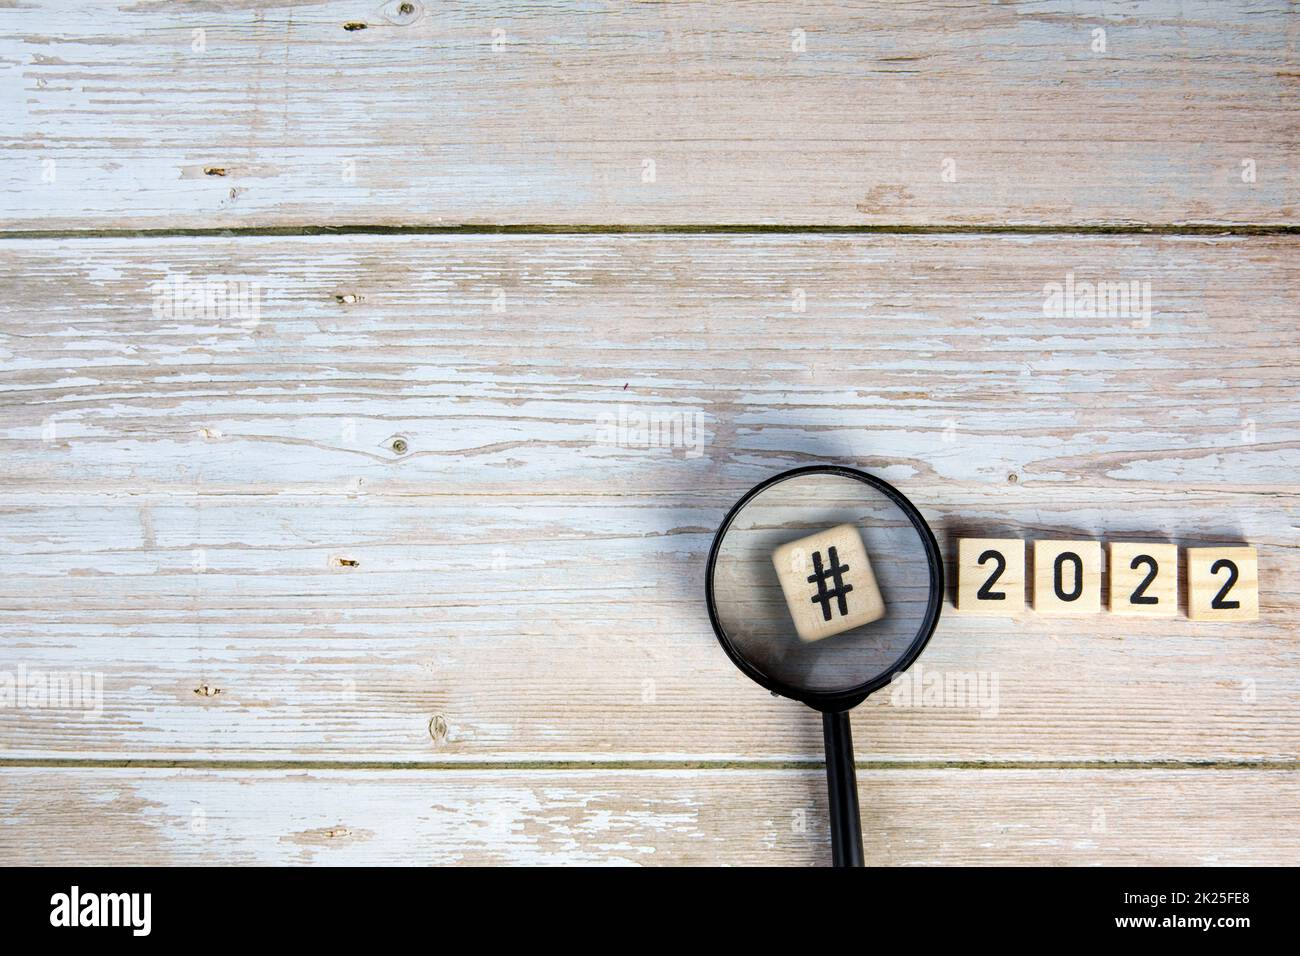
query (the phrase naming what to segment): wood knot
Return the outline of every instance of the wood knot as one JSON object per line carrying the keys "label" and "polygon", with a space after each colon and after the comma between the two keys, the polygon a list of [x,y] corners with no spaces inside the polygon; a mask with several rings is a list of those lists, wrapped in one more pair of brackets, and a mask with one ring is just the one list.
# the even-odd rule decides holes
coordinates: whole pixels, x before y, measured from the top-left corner
{"label": "wood knot", "polygon": [[363,22],[351,21],[343,24],[343,30],[350,32],[367,29],[367,24]]}
{"label": "wood knot", "polygon": [[212,685],[208,682],[204,680],[198,687],[194,688],[194,694],[204,697],[213,697],[222,693],[221,689]]}
{"label": "wood knot", "polygon": [[393,0],[382,9],[382,13],[385,19],[392,24],[400,26],[411,25],[421,17],[423,10],[420,4],[414,0]]}
{"label": "wood knot", "polygon": [[227,169],[223,167],[209,166],[205,166],[203,170],[204,174],[208,176],[216,176],[223,177],[227,175]]}
{"label": "wood knot", "polygon": [[430,720],[428,726],[428,731],[432,741],[437,746],[443,746],[447,741],[449,733],[449,726],[444,716],[440,714],[433,716]]}

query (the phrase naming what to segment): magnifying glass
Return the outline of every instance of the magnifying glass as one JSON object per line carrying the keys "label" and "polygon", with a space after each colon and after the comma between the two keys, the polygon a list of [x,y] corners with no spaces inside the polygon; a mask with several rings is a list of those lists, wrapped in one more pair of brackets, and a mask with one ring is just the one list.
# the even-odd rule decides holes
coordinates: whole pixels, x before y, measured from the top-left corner
{"label": "magnifying glass", "polygon": [[755,486],[728,512],[713,541],[707,564],[706,595],[711,624],[724,650],[741,671],[774,694],[794,699],[822,712],[834,866],[861,866],[864,860],[849,711],[909,667],[925,647],[939,620],[944,590],[943,565],[936,540],[920,512],[902,493],[881,479],[844,466],[811,466],[783,472]]}

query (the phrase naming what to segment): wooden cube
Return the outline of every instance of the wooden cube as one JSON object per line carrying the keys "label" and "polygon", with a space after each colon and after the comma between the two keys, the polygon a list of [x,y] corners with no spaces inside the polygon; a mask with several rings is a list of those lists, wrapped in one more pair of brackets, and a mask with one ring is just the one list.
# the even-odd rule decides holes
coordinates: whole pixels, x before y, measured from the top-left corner
{"label": "wooden cube", "polygon": [[798,635],[805,642],[816,641],[880,619],[885,615],[885,606],[858,530],[852,524],[844,524],[782,545],[773,552],[773,562]]}
{"label": "wooden cube", "polygon": [[1186,551],[1189,619],[1200,621],[1256,621],[1259,615],[1257,554],[1255,547],[1237,547],[1191,548]]}
{"label": "wooden cube", "polygon": [[1110,542],[1109,547],[1109,608],[1114,613],[1127,616],[1177,617],[1178,561],[1178,549],[1176,545],[1126,542]]}
{"label": "wooden cube", "polygon": [[957,609],[965,613],[976,613],[996,615],[1013,615],[1025,609],[1025,543],[1022,539],[964,538],[958,542],[958,564]]}
{"label": "wooden cube", "polygon": [[1080,615],[1101,612],[1101,579],[1102,549],[1098,541],[1036,540],[1034,544],[1034,610],[1049,615]]}

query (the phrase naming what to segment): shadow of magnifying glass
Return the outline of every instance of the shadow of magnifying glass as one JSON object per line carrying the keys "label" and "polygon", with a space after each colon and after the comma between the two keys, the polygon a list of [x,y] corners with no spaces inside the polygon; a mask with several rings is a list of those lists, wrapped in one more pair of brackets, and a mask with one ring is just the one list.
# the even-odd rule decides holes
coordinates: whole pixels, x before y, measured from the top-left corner
{"label": "shadow of magnifying glass", "polygon": [[[706,571],[706,596],[711,623],[722,648],[741,671],[768,690],[822,711],[833,857],[835,866],[861,866],[864,859],[849,711],[909,667],[925,647],[939,620],[944,590],[943,565],[936,540],[920,512],[899,491],[881,479],[847,467],[811,466],[780,473],[748,491],[727,514],[713,540]],[[772,557],[784,545],[847,524],[858,532],[886,610],[881,618],[819,639],[801,640],[792,615],[792,600],[802,603],[804,595],[788,599]],[[845,602],[861,601],[866,590],[859,578],[858,594],[848,593]],[[821,585],[808,583],[808,600],[818,602]]]}

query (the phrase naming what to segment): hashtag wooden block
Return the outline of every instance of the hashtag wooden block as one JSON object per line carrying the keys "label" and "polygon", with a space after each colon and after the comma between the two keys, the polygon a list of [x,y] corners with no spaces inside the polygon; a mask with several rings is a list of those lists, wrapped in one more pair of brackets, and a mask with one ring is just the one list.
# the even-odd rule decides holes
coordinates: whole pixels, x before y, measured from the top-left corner
{"label": "hashtag wooden block", "polygon": [[1178,549],[1176,545],[1127,542],[1110,542],[1109,547],[1109,607],[1112,612],[1123,616],[1176,617],[1178,610]]}
{"label": "hashtag wooden block", "polygon": [[841,633],[885,617],[886,609],[857,527],[844,524],[785,544],[773,551],[773,563],[799,638],[807,643]]}
{"label": "hashtag wooden block", "polygon": [[1101,612],[1101,582],[1102,550],[1099,541],[1035,540],[1034,545],[1034,608],[1036,612],[1049,615],[1081,615]]}
{"label": "hashtag wooden block", "polygon": [[967,538],[958,540],[958,572],[957,609],[965,613],[977,613],[997,615],[1013,615],[1025,609],[1025,544],[1022,539]]}
{"label": "hashtag wooden block", "polygon": [[1189,619],[1200,621],[1254,621],[1259,615],[1257,554],[1255,547],[1214,547],[1186,549]]}

